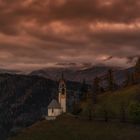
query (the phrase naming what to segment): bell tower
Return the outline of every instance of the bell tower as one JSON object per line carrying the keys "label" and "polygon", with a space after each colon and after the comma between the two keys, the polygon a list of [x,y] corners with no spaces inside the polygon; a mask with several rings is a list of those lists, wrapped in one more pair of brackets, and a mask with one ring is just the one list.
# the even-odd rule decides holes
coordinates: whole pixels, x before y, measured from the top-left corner
{"label": "bell tower", "polygon": [[62,112],[65,113],[66,111],[66,85],[63,74],[62,74],[61,78],[59,82],[59,97],[58,98],[60,99],[58,99],[62,109]]}

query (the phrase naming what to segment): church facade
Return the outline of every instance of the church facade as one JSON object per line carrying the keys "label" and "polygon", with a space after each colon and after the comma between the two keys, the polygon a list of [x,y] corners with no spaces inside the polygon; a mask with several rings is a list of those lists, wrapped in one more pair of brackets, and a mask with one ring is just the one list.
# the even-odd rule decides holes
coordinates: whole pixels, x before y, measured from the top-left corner
{"label": "church facade", "polygon": [[58,96],[58,100],[53,99],[49,105],[48,106],[48,117],[46,118],[50,119],[52,117],[54,119],[58,116],[62,114],[62,113],[66,113],[67,109],[66,104],[67,104],[67,100],[66,97],[67,99],[66,93],[67,93],[66,89],[66,85],[63,75],[62,76],[59,82],[59,87]]}
{"label": "church facade", "polygon": [[62,113],[65,113],[66,111],[66,99],[67,101],[66,96],[66,84],[64,79],[63,76],[62,77],[59,83],[59,93],[58,97],[59,99],[58,100],[62,109]]}
{"label": "church facade", "polygon": [[56,117],[60,115],[62,112],[62,110],[60,104],[56,101],[58,100],[53,99],[49,105],[48,108],[48,116],[52,117]]}

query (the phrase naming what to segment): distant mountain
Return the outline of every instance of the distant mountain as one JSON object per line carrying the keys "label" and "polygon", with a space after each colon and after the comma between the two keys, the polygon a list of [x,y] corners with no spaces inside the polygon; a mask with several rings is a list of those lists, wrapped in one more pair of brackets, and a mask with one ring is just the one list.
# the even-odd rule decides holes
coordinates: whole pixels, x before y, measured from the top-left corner
{"label": "distant mountain", "polygon": [[21,74],[23,72],[16,70],[12,70],[4,69],[0,69],[0,74],[8,73],[11,74]]}
{"label": "distant mountain", "polygon": [[135,69],[132,67],[133,68],[123,69],[116,67],[99,66],[95,66],[90,68],[79,70],[68,68],[52,68],[37,70],[30,73],[30,75],[37,75],[39,76],[48,78],[54,80],[58,80],[63,72],[64,75],[66,80],[75,81],[79,82],[83,81],[84,78],[88,83],[92,83],[94,78],[97,76],[101,77],[105,75],[106,75],[106,74],[109,69],[113,69],[116,81],[120,83],[124,81],[126,74],[127,70],[129,72],[131,72]]}

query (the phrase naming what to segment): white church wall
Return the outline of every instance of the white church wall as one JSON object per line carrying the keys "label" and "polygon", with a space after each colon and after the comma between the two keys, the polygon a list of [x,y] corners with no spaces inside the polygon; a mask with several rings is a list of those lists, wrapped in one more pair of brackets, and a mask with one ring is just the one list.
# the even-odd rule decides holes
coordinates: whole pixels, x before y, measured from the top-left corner
{"label": "white church wall", "polygon": [[49,108],[48,111],[48,116],[53,116],[51,117],[55,116],[53,117],[58,116],[62,113],[62,110],[61,109],[57,109]]}
{"label": "white church wall", "polygon": [[49,121],[54,120],[57,118],[53,116],[45,116],[45,119]]}
{"label": "white church wall", "polygon": [[62,109],[62,110],[65,114],[66,110],[66,98],[61,98],[61,102],[60,102]]}

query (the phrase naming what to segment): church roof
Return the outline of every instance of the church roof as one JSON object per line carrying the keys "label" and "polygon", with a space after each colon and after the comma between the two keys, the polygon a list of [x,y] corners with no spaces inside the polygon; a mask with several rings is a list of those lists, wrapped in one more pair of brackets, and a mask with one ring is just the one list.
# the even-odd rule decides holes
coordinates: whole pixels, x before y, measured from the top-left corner
{"label": "church roof", "polygon": [[48,106],[48,108],[54,108],[61,109],[61,106],[54,98]]}

